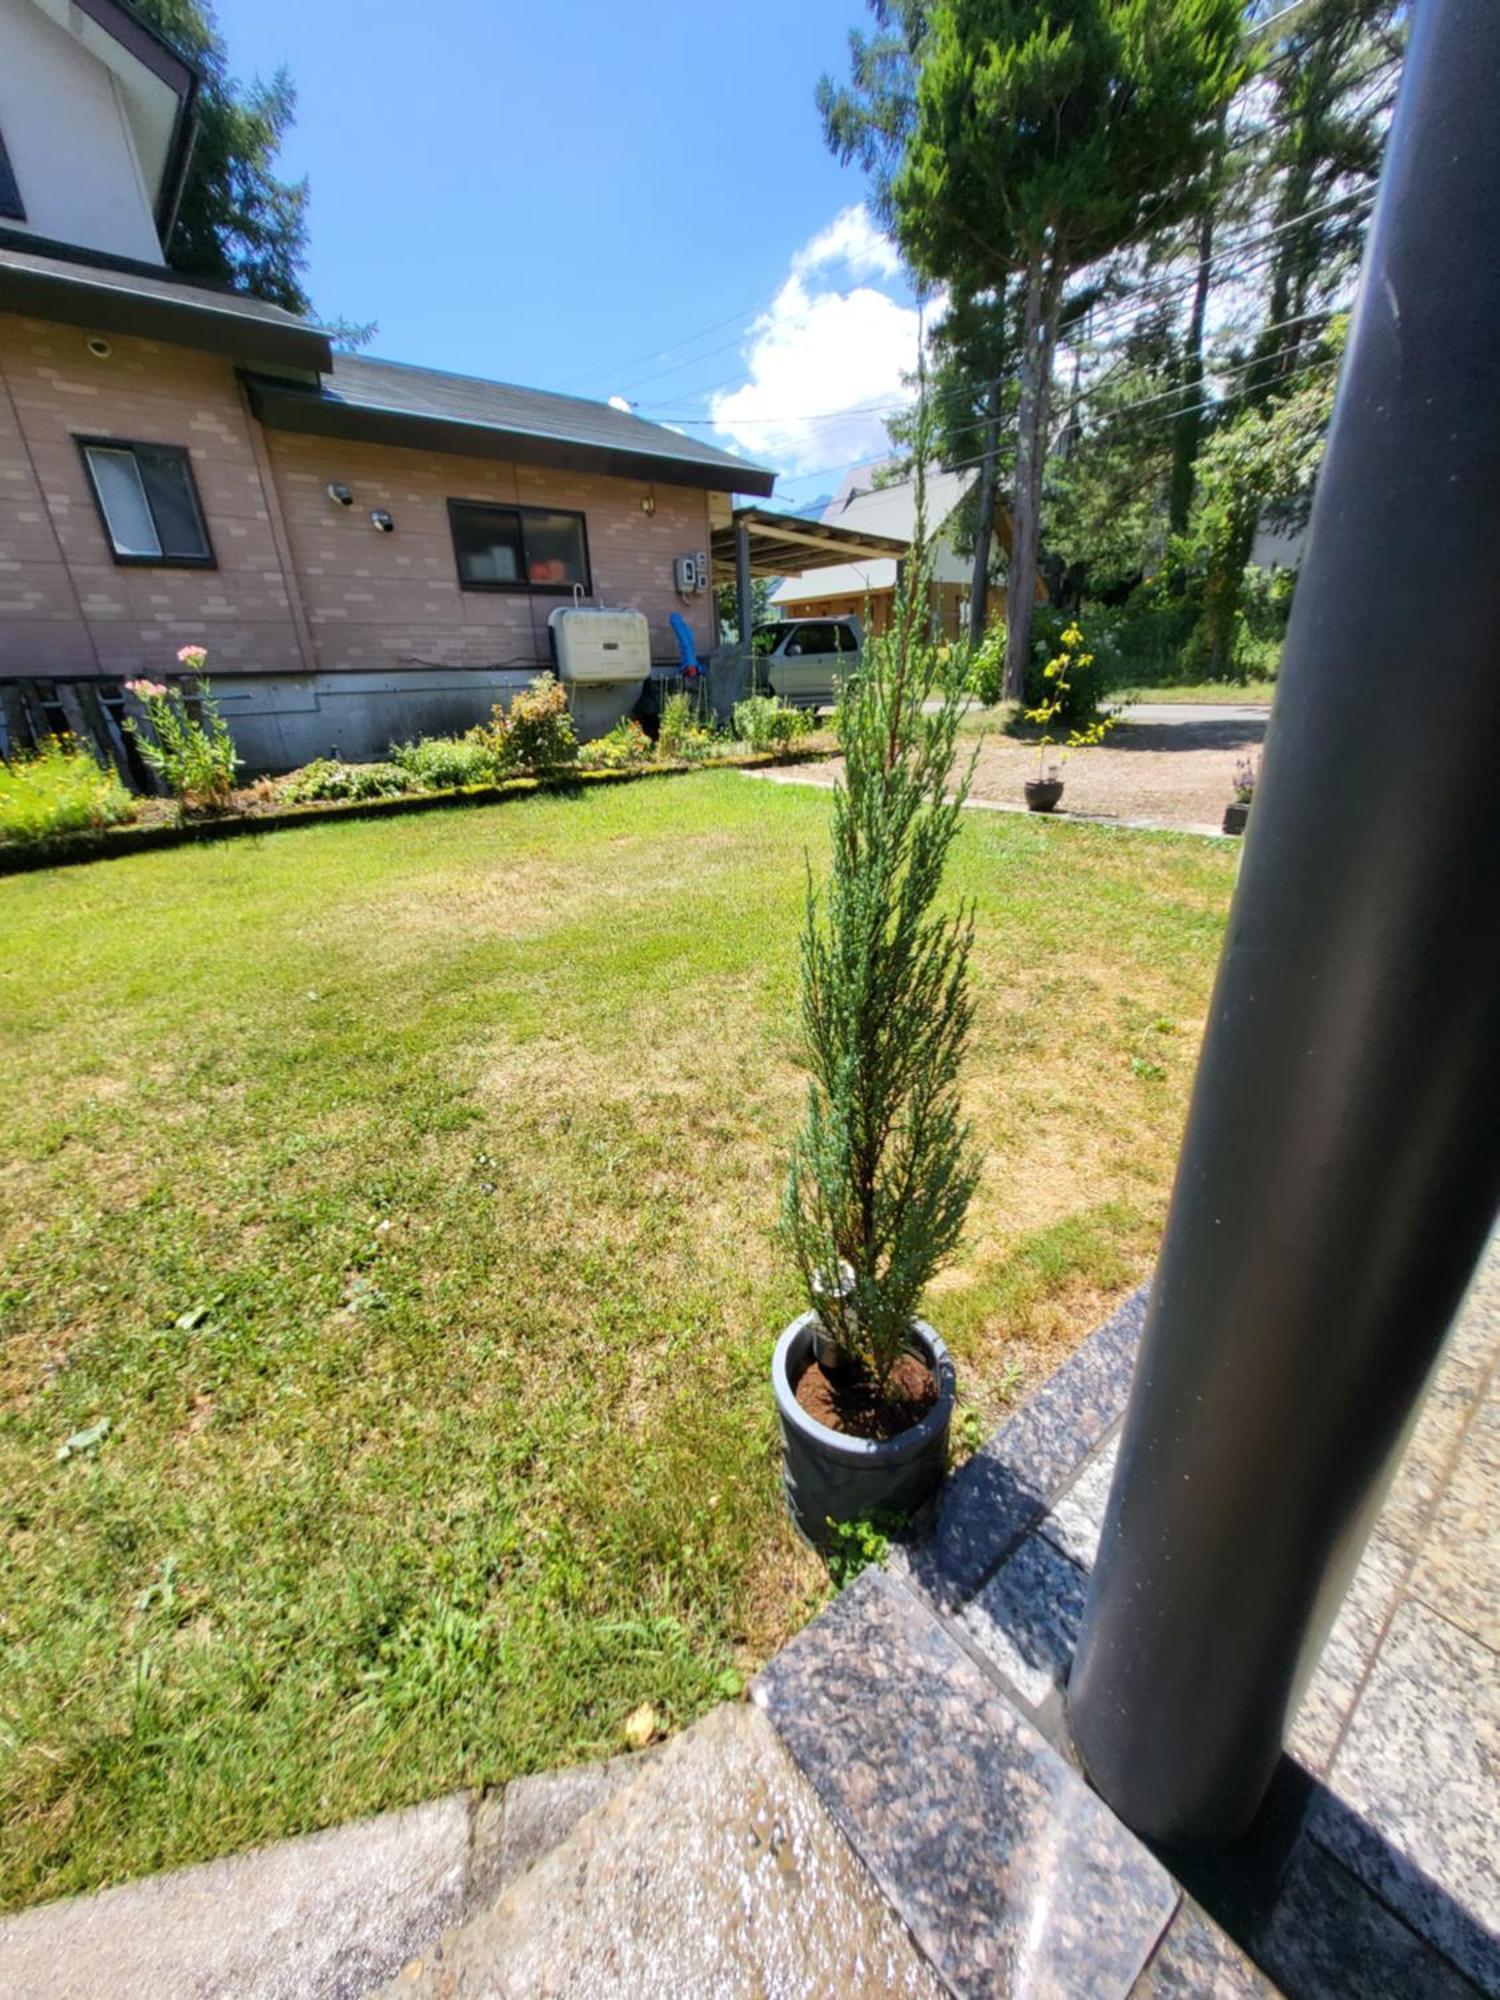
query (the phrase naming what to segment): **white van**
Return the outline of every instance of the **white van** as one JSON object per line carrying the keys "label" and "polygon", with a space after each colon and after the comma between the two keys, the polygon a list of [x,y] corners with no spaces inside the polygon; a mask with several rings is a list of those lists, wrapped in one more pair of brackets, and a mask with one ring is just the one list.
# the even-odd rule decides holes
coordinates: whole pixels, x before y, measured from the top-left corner
{"label": "white van", "polygon": [[783,620],[757,626],[752,633],[753,692],[772,693],[790,705],[800,707],[826,707],[836,704],[839,684],[858,672],[862,650],[862,634],[859,620],[852,617]]}

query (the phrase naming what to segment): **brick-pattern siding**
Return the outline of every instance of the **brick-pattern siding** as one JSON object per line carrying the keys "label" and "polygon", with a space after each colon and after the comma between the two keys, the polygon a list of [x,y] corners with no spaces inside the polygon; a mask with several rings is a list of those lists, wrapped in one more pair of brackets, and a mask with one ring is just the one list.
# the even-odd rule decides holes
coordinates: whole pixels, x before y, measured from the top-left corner
{"label": "brick-pattern siding", "polygon": [[[669,615],[683,609],[703,651],[713,642],[709,594],[680,601],[673,586],[673,557],[709,547],[709,496],[690,488],[275,432],[258,433],[229,359],[112,334],[108,359],[91,356],[82,330],[0,314],[0,675],[125,675],[167,668],[178,645],[202,641],[218,672],[380,671],[431,661],[445,666],[540,665],[548,659],[546,616],[564,597],[464,591],[458,583],[446,507],[449,497],[577,510],[586,516],[595,598],[646,613],[654,658],[676,657]],[[186,446],[218,565],[214,571],[115,565],[74,439],[78,433]],[[349,485],[355,504],[342,508],[326,497],[331,480]],[[368,518],[377,507],[393,515],[395,533],[378,533]],[[294,590],[313,652],[299,642]]]}
{"label": "brick-pattern siding", "polygon": [[[421,661],[468,666],[544,664],[548,657],[547,618],[568,596],[463,590],[459,584],[447,512],[449,498],[571,510],[585,514],[595,599],[643,611],[649,622],[654,657],[676,657],[669,615],[682,608],[702,651],[710,645],[712,621],[708,593],[680,601],[673,584],[673,557],[709,547],[708,495],[688,488],[270,431],[266,441],[317,659],[322,670],[409,666]],[[330,481],[349,486],[354,503],[346,509],[327,498]],[[373,508],[390,512],[395,532],[383,535],[370,525]]]}
{"label": "brick-pattern siding", "polygon": [[[185,348],[112,335],[106,360],[88,353],[85,330],[0,315],[0,453],[0,674],[160,672],[186,641],[204,642],[219,669],[297,670],[303,665],[250,432],[251,420],[229,360]],[[214,571],[115,565],[74,439],[79,433],[186,446],[218,564]]]}

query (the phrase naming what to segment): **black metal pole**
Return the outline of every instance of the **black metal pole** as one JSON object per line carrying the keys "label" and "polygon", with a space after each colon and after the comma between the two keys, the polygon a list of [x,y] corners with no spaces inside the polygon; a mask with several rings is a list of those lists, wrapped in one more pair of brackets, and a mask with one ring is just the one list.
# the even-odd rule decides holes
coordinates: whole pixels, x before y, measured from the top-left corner
{"label": "black metal pole", "polygon": [[1500,6],[1493,0],[1419,0],[1329,443],[1105,1525],[1068,1697],[1074,1737],[1090,1779],[1130,1826],[1161,1840],[1227,1840],[1245,1828],[1265,1793],[1288,1719],[1374,1518],[1389,1470],[1500,1202],[1500,123]]}

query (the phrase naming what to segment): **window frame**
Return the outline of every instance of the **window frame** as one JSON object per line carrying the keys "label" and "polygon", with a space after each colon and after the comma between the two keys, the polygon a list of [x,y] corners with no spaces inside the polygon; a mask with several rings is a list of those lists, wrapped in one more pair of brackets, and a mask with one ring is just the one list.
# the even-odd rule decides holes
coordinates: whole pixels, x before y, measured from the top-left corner
{"label": "window frame", "polygon": [[581,510],[555,506],[522,504],[504,500],[449,497],[446,502],[456,575],[461,590],[485,593],[540,595],[571,598],[579,586],[570,582],[548,584],[534,583],[524,577],[514,581],[469,579],[464,574],[455,527],[457,514],[463,510],[481,510],[492,513],[506,513],[518,517],[521,553],[524,564],[527,558],[525,523],[527,516],[564,517],[577,522],[582,548],[584,572],[583,595],[592,596],[592,562],[589,544],[586,514]]}
{"label": "window frame", "polygon": [[24,201],[4,139],[3,131],[0,131],[0,219],[17,221],[24,223],[27,219]]}
{"label": "window frame", "polygon": [[[174,443],[74,433],[85,478],[111,559],[116,566],[130,568],[173,568],[217,570],[217,557],[197,486],[190,448]],[[201,555],[120,553],[88,453],[91,449],[121,451],[134,455],[143,451],[180,458],[186,472],[188,492],[206,551]],[[154,529],[157,521],[142,480],[142,488]]]}

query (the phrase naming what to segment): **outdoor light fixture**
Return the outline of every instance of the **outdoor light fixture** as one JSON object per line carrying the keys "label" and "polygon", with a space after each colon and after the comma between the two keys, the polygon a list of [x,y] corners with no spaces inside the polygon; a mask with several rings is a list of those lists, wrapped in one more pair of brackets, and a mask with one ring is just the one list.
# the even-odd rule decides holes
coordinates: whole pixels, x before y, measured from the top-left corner
{"label": "outdoor light fixture", "polygon": [[391,514],[385,510],[377,509],[371,511],[369,518],[373,527],[378,531],[384,533],[393,532],[394,524]]}
{"label": "outdoor light fixture", "polygon": [[352,504],[352,494],[350,489],[347,485],[336,482],[330,482],[325,489],[330,499],[341,506],[347,507]]}
{"label": "outdoor light fixture", "polygon": [[654,492],[646,494],[641,503],[643,513],[649,517],[654,515],[657,504]]}

